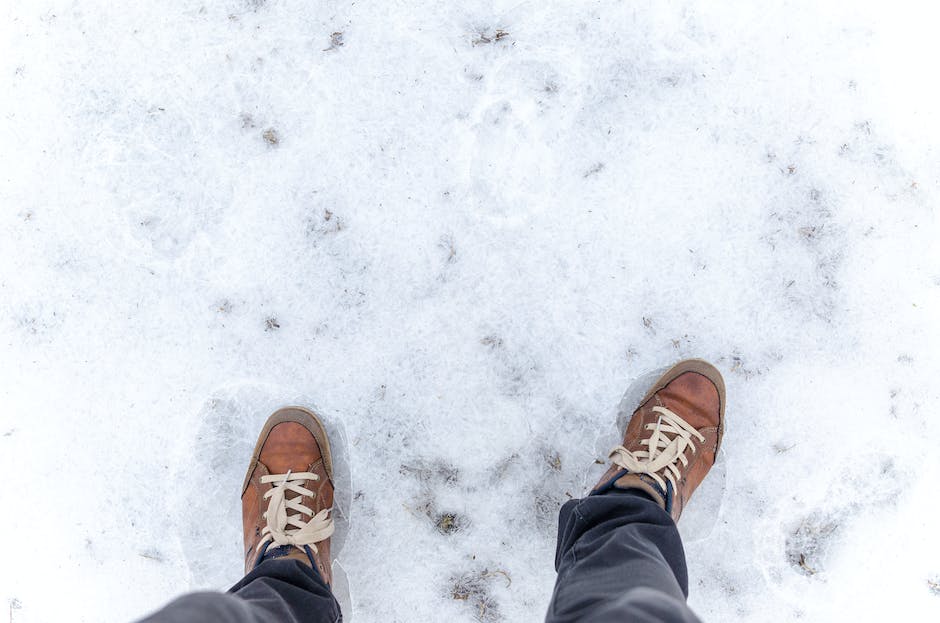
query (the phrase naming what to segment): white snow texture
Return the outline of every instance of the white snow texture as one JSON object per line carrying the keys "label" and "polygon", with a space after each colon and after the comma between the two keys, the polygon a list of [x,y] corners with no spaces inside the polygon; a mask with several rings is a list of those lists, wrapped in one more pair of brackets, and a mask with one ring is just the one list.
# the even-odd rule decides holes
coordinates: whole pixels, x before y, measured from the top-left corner
{"label": "white snow texture", "polygon": [[616,405],[633,378],[685,357],[704,357],[720,367],[728,384],[727,432],[720,463],[681,521],[690,573],[690,604],[705,621],[940,620],[940,531],[937,526],[940,269],[940,119],[935,62],[940,57],[934,3],[507,1],[442,2],[271,0],[139,1],[5,0],[0,4],[0,439],[0,621],[132,621],[187,590],[228,587],[241,577],[240,483],[261,422],[279,405],[300,402],[321,411],[348,457],[349,534],[339,560],[349,579],[350,621],[540,621],[552,591],[557,508],[593,485],[616,435]]}

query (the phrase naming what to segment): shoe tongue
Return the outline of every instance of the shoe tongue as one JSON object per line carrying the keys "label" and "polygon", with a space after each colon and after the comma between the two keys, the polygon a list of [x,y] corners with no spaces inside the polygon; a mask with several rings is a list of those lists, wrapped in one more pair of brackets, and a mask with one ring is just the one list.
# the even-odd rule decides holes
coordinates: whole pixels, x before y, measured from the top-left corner
{"label": "shoe tongue", "polygon": [[627,473],[616,480],[613,484],[615,488],[623,490],[633,489],[643,491],[654,499],[655,502],[665,507],[667,499],[667,493],[651,478],[643,474]]}
{"label": "shoe tongue", "polygon": [[268,547],[258,564],[262,563],[269,560],[284,558],[289,558],[299,560],[305,564],[315,567],[315,563],[305,550],[290,545],[276,546],[273,545]]}
{"label": "shoe tongue", "polygon": [[294,546],[288,545],[276,546],[272,545],[267,548],[264,554],[259,562],[263,562],[269,560],[282,557],[288,554],[293,547]]}

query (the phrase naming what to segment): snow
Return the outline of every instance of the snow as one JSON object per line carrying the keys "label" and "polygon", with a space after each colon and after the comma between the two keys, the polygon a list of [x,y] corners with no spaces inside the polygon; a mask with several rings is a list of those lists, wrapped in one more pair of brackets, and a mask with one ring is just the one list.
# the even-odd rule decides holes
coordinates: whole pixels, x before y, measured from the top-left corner
{"label": "snow", "polygon": [[6,541],[0,595],[11,622],[131,621],[188,589],[229,586],[240,577],[239,485],[258,429],[274,407],[294,402],[316,407],[328,419],[347,458],[348,539],[338,558],[349,580],[349,621],[530,621],[542,618],[553,586],[554,535],[558,505],[592,486],[615,435],[616,406],[631,380],[685,356],[704,356],[722,368],[730,395],[722,462],[683,517],[693,608],[709,621],[936,619],[940,612],[940,532],[936,527],[940,282],[936,9],[930,3],[859,3],[389,2],[212,1],[187,3],[21,0],[0,5],[0,466],[0,533]]}

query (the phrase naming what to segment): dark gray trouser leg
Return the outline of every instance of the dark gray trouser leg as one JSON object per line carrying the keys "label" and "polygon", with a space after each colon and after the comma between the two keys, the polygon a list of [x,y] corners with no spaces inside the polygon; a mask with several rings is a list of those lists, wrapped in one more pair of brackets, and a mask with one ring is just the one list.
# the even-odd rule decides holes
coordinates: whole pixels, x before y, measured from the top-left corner
{"label": "dark gray trouser leg", "polygon": [[159,611],[144,619],[140,623],[334,623],[341,621],[340,609],[328,586],[324,583],[316,571],[296,560],[281,558],[262,562],[227,593],[213,592],[191,593],[175,600]]}
{"label": "dark gray trouser leg", "polygon": [[547,623],[580,622],[584,623],[663,622],[699,623],[698,619],[686,604],[688,581],[683,547],[675,524],[669,515],[640,491],[612,491],[607,493],[567,502],[560,511],[555,567],[558,574],[555,589],[546,619]]}

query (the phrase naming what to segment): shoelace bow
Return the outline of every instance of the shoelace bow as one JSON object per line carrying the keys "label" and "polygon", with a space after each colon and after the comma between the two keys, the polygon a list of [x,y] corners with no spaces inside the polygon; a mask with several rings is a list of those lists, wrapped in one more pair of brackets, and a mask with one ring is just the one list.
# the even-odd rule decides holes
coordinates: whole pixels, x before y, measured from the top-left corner
{"label": "shoelace bow", "polygon": [[[269,500],[267,509],[262,517],[266,520],[266,525],[262,530],[262,538],[257,547],[258,552],[267,543],[273,543],[278,546],[291,545],[302,549],[304,545],[309,545],[315,553],[319,552],[315,544],[330,537],[334,531],[333,519],[329,515],[332,509],[325,509],[315,514],[311,509],[301,503],[303,496],[315,497],[315,493],[304,486],[305,481],[318,481],[320,476],[311,472],[303,472],[293,473],[288,470],[287,474],[261,476],[261,483],[279,483],[264,494],[263,498]],[[296,494],[291,500],[285,496],[288,492]],[[296,511],[289,515],[287,511]],[[305,516],[311,517],[305,521]]]}
{"label": "shoelace bow", "polygon": [[611,450],[609,457],[613,463],[632,473],[645,474],[653,478],[665,492],[666,482],[663,476],[672,484],[673,490],[677,490],[677,479],[681,477],[678,462],[684,467],[688,465],[688,459],[684,453],[689,448],[695,454],[695,446],[692,440],[693,435],[700,442],[705,442],[705,437],[679,416],[667,408],[656,406],[652,410],[660,415],[656,422],[646,424],[645,430],[652,432],[647,438],[641,440],[639,444],[647,446],[647,450],[630,451],[621,445]]}

